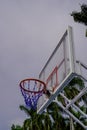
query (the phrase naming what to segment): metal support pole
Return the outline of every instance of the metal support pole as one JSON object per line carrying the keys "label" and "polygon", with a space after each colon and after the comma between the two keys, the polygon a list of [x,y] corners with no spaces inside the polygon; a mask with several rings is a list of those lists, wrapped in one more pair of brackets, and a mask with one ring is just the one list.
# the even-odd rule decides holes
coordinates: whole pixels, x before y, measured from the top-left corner
{"label": "metal support pole", "polygon": [[66,106],[66,110],[67,109],[73,104],[80,98],[87,92],[87,87],[85,87],[73,100]]}
{"label": "metal support pole", "polygon": [[66,110],[64,106],[59,102],[57,101],[53,101],[57,103],[59,107],[60,107],[71,117],[78,123],[85,129],[87,129],[87,126],[86,126],[76,117],[68,110]]}
{"label": "metal support pole", "polygon": [[74,123],[72,117],[70,117],[70,130],[74,130]]}

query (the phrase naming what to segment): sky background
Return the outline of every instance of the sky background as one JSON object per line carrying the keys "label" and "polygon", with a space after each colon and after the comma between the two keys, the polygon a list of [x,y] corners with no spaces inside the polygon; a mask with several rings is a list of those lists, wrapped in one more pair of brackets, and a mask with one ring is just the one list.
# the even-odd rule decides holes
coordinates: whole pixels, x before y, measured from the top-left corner
{"label": "sky background", "polygon": [[80,4],[84,3],[87,4],[87,0],[0,0],[0,130],[10,130],[12,123],[21,124],[21,123],[26,117],[25,113],[19,109],[19,105],[25,104],[22,96],[21,95],[19,87],[19,82],[23,79],[30,77],[38,78],[38,76],[41,70],[45,64],[47,60],[55,48],[58,42],[69,25],[73,27],[74,37],[75,51],[76,55],[76,59],[80,60],[86,64],[87,64],[87,39],[85,36],[85,31],[86,27],[83,25],[74,22],[72,17],[70,15],[71,12],[75,10],[80,11]]}

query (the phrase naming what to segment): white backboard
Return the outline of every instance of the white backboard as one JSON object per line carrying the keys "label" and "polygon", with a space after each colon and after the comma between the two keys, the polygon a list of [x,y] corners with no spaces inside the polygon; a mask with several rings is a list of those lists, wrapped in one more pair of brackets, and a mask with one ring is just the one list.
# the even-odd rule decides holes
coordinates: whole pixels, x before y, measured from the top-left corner
{"label": "white backboard", "polygon": [[68,81],[72,79],[73,75],[71,75],[75,72],[74,68],[75,69],[74,50],[73,44],[72,27],[69,26],[67,30],[65,32],[63,36],[59,42],[58,43],[58,44],[49,58],[45,65],[41,71],[39,75],[39,79],[45,82],[47,87],[45,88],[52,94],[49,98],[47,97],[43,94],[38,101],[37,107],[37,111],[39,112],[44,110],[49,102],[51,102],[55,96],[60,91],[62,90],[60,89],[63,89],[65,85]]}

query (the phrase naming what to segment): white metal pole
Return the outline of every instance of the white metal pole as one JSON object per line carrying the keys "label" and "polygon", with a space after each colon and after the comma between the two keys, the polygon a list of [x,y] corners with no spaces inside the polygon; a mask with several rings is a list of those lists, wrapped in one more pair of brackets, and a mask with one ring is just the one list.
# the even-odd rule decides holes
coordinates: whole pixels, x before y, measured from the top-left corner
{"label": "white metal pole", "polygon": [[72,27],[68,26],[68,40],[69,52],[69,56],[70,64],[70,68],[71,72],[73,72],[74,74],[75,70],[75,53],[74,49],[73,36]]}
{"label": "white metal pole", "polygon": [[72,117],[70,117],[70,130],[74,130],[74,123]]}

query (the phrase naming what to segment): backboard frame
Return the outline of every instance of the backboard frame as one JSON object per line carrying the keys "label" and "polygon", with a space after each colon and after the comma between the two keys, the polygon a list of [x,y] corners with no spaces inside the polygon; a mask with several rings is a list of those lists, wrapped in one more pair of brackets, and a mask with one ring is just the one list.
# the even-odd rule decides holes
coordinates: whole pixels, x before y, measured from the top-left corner
{"label": "backboard frame", "polygon": [[[70,71],[66,76],[63,81],[59,84],[58,83],[57,79],[56,81],[56,85],[54,87],[55,90],[52,94],[50,98],[43,103],[39,109],[37,109],[37,113],[42,113],[47,107],[56,97],[64,88],[76,75],[75,72],[75,55],[73,42],[73,38],[72,27],[68,26],[68,28],[65,32],[63,36],[59,42],[55,49],[48,60],[40,73],[39,78],[40,79],[42,73],[44,73],[44,71],[47,66],[52,58],[59,47],[62,41],[63,41],[66,36],[67,36],[68,42],[67,41],[68,46],[69,50],[68,48],[69,57],[70,67]],[[54,69],[48,77],[46,81],[45,80],[46,84],[47,84],[49,80],[49,78],[54,74],[52,73],[56,73],[56,77],[58,77],[57,72],[57,70],[59,66],[57,67],[56,65]],[[63,58],[61,62],[62,64],[63,60]]]}

